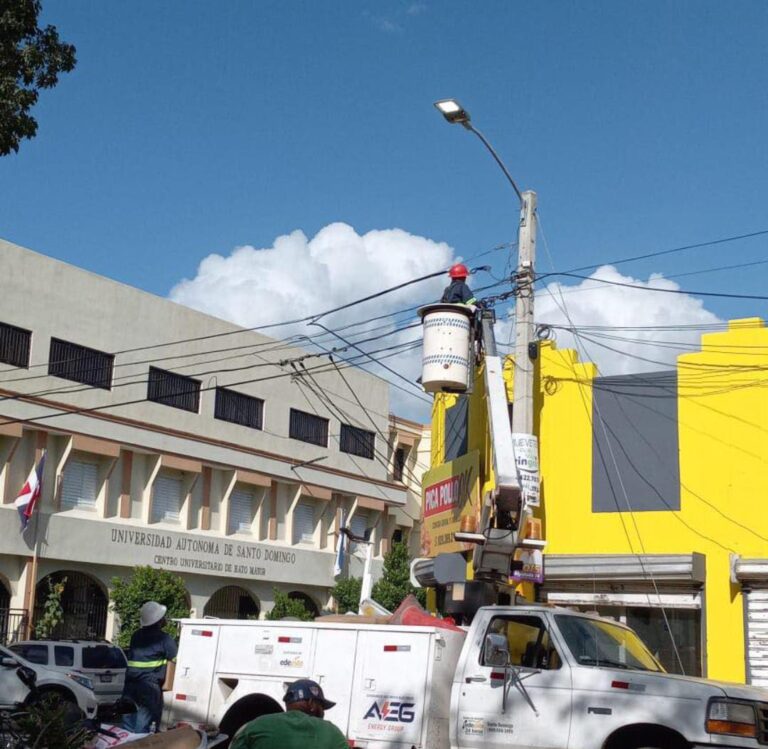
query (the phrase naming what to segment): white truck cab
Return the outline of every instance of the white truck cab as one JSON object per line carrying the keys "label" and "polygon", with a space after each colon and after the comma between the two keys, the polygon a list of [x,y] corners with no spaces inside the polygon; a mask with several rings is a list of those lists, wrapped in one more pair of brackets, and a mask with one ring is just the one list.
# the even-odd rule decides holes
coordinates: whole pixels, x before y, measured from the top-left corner
{"label": "white truck cab", "polygon": [[374,749],[475,749],[482,747],[572,749],[682,749],[686,747],[759,747],[768,744],[768,690],[667,674],[632,630],[612,621],[564,609],[531,604],[479,608],[468,632],[413,626],[280,621],[183,620],[176,678],[171,695],[171,721],[215,726],[231,736],[246,721],[281,709],[286,685],[298,678],[314,678],[337,705],[325,715],[343,731],[353,746]]}

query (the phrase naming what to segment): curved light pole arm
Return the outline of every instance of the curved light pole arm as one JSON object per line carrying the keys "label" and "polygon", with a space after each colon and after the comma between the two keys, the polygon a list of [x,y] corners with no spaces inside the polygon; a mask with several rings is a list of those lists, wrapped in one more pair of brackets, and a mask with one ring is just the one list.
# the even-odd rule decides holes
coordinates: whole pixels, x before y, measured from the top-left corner
{"label": "curved light pole arm", "polygon": [[503,162],[485,136],[469,122],[462,122],[463,126],[475,134],[485,146],[501,169],[514,190],[522,205],[524,202],[523,195],[509,172]]}

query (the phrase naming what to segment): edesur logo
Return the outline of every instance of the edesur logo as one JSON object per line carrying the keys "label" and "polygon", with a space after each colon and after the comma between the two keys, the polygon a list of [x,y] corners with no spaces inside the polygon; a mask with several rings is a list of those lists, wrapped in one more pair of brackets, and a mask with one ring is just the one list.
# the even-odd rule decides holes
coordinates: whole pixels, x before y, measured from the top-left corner
{"label": "edesur logo", "polygon": [[370,719],[372,718],[388,722],[411,723],[415,720],[414,708],[416,703],[384,700],[381,706],[378,701],[374,701],[364,717],[364,719]]}

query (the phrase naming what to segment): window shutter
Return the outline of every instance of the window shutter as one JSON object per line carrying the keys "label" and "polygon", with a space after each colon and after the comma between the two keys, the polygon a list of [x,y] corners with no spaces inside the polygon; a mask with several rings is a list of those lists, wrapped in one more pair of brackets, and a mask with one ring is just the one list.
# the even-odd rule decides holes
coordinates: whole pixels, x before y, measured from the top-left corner
{"label": "window shutter", "polygon": [[95,507],[98,487],[98,464],[77,460],[69,460],[64,470],[61,493],[61,509],[86,508]]}
{"label": "window shutter", "polygon": [[[351,532],[356,536],[363,537],[368,527],[369,518],[367,514],[365,513],[356,512],[351,521],[349,527]],[[363,543],[350,542],[351,551],[364,551],[367,546]]]}
{"label": "window shutter", "polygon": [[299,503],[294,510],[293,519],[293,523],[294,543],[314,543],[314,506],[307,504]]}
{"label": "window shutter", "polygon": [[166,521],[174,522],[179,521],[182,501],[182,478],[158,475],[154,483],[152,502],[152,512],[153,522]]}
{"label": "window shutter", "polygon": [[254,514],[255,494],[243,489],[235,488],[230,495],[229,504],[229,533],[250,533]]}

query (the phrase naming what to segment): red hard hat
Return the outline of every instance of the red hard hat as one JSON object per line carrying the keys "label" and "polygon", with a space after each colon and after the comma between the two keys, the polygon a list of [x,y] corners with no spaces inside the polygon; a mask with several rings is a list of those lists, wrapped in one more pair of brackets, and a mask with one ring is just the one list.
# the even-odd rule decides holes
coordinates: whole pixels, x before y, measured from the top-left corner
{"label": "red hard hat", "polygon": [[449,270],[449,275],[452,279],[461,278],[467,278],[469,274],[467,267],[464,264],[458,263],[452,266]]}

